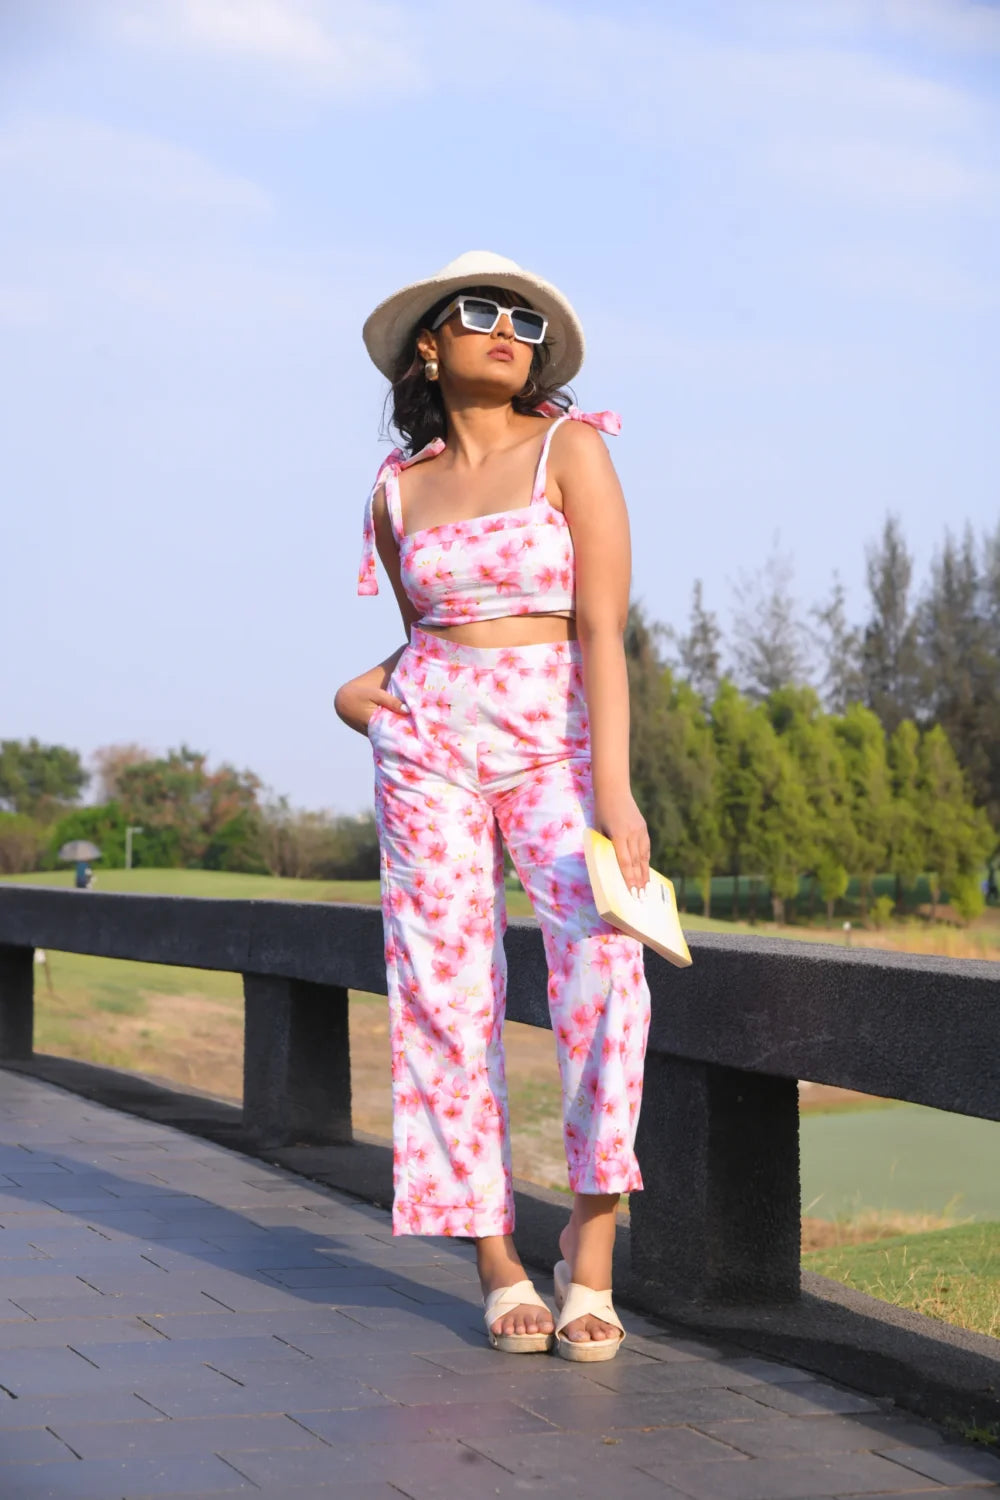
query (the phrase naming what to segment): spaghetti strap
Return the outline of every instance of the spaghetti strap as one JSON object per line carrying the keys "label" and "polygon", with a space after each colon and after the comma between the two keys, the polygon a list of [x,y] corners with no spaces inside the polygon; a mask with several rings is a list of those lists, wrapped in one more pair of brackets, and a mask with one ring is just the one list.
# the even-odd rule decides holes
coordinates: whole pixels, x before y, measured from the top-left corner
{"label": "spaghetti strap", "polygon": [[582,422],[610,435],[618,435],[621,430],[621,418],[618,413],[610,411],[587,413],[574,405],[565,410],[548,401],[536,409],[543,415],[556,417],[545,436],[536,471],[532,494],[532,505],[545,500],[547,462],[552,439],[556,430],[567,420]]}
{"label": "spaghetti strap", "polygon": [[531,503],[536,504],[545,500],[547,461],[553,435],[557,428],[570,418],[568,413],[561,413],[550,426],[545,436],[536,469],[533,485]]}

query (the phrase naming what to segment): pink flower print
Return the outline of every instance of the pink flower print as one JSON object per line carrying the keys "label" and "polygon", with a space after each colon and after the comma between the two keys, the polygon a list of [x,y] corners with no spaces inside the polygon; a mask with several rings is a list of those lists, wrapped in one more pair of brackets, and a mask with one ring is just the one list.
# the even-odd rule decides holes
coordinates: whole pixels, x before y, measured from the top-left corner
{"label": "pink flower print", "polygon": [[591,965],[605,981],[610,980],[615,964],[615,954],[607,945],[601,945],[596,948],[591,957]]}
{"label": "pink flower print", "polygon": [[470,1096],[470,1091],[460,1076],[454,1076],[449,1081],[447,1085],[447,1092],[452,1099],[459,1103],[463,1103],[468,1101]]}
{"label": "pink flower print", "polygon": [[506,567],[511,568],[516,564],[523,549],[523,542],[517,542],[509,540],[496,549],[496,554],[499,559]]}
{"label": "pink flower print", "polygon": [[553,590],[558,580],[558,570],[552,567],[547,566],[540,569],[535,576],[535,591],[547,594]]}

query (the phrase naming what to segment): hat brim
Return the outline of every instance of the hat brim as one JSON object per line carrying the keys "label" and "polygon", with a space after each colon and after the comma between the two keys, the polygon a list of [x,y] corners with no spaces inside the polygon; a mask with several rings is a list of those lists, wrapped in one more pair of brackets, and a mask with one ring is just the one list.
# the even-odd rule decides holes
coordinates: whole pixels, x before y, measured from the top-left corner
{"label": "hat brim", "polygon": [[544,314],[548,320],[545,343],[551,355],[545,374],[545,383],[557,386],[565,385],[578,374],[585,358],[585,342],[582,327],[571,304],[557,288],[525,271],[509,272],[485,269],[481,276],[469,275],[428,278],[405,287],[378,305],[365,321],[363,332],[365,345],[374,364],[390,381],[406,342],[421,316],[444,297],[475,285],[496,286],[520,294],[531,307]]}

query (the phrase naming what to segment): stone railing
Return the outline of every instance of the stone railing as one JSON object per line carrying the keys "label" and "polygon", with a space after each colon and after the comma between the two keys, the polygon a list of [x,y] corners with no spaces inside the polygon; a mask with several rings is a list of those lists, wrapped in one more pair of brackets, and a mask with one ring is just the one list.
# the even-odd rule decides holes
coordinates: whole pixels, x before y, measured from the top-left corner
{"label": "stone railing", "polygon": [[[796,1302],[800,1288],[800,1208],[797,1081],[801,1078],[1000,1121],[1000,964],[928,958],[794,941],[693,933],[693,967],[682,972],[647,954],[653,1010],[638,1144],[645,1190],[631,1199],[631,1266],[637,1278],[691,1304],[775,1307]],[[241,973],[245,998],[244,1122],[259,1146],[346,1145],[352,1138],[347,989],[386,993],[381,913],[366,906],[119,895],[4,885],[0,887],[0,1063],[22,1064],[32,1057],[35,948]],[[532,921],[512,921],[505,940],[509,964],[508,1017],[547,1028],[546,969],[539,930]]]}

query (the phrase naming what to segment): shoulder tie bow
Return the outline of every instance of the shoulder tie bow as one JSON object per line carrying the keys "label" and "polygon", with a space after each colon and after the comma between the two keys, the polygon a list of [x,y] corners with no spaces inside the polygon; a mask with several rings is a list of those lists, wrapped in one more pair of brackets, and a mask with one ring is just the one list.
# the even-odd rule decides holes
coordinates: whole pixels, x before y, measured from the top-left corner
{"label": "shoulder tie bow", "polygon": [[374,495],[382,484],[386,485],[388,499],[390,486],[397,486],[399,472],[424,458],[433,456],[444,449],[444,439],[438,438],[433,440],[411,458],[407,458],[401,448],[393,449],[380,466],[373,485],[365,504],[363,524],[363,539],[361,560],[358,573],[357,590],[358,595],[377,595],[379,590],[376,566],[376,553],[373,508]]}

